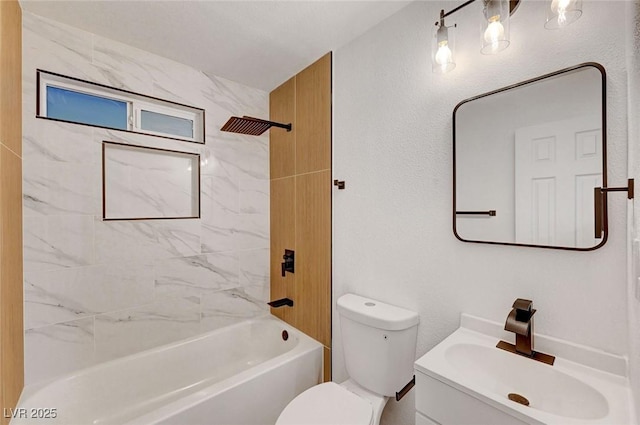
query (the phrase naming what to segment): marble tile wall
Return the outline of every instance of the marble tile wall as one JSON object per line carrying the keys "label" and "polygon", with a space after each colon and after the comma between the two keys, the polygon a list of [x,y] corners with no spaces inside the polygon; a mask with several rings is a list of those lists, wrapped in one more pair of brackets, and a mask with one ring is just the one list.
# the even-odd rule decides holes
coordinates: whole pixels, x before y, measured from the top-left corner
{"label": "marble tile wall", "polygon": [[[23,163],[25,327],[25,376],[27,385],[78,369],[266,314],[269,291],[269,189],[268,136],[254,137],[222,133],[218,130],[230,115],[268,116],[268,93],[224,79],[211,77],[182,64],[25,12],[23,18]],[[35,118],[37,68],[206,109],[206,145],[196,144]],[[104,222],[101,218],[101,144],[104,140],[201,154],[201,219]]]}
{"label": "marble tile wall", "polygon": [[104,171],[103,175],[105,195],[103,202],[105,203],[104,216],[109,219],[154,218],[180,218],[199,217],[199,156],[117,144],[104,143],[103,149],[104,161],[103,165]]}

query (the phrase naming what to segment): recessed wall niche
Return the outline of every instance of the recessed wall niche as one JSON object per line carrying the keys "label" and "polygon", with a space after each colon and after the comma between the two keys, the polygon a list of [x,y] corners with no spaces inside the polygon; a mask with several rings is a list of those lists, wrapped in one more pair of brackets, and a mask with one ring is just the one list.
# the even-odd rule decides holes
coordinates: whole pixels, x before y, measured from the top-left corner
{"label": "recessed wall niche", "polygon": [[103,141],[102,150],[102,176],[103,220],[142,220],[157,219],[200,218],[200,154]]}

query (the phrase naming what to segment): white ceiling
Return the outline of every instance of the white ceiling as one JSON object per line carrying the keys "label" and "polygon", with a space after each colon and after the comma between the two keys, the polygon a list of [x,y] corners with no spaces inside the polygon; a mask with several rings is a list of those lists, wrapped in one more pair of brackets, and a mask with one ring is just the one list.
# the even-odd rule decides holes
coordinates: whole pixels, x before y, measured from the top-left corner
{"label": "white ceiling", "polygon": [[347,43],[408,4],[409,1],[392,0],[388,1],[133,1],[127,0],[97,1],[21,0],[22,7],[27,11],[98,34],[183,63],[209,74],[224,77],[257,88],[270,91],[324,54]]}

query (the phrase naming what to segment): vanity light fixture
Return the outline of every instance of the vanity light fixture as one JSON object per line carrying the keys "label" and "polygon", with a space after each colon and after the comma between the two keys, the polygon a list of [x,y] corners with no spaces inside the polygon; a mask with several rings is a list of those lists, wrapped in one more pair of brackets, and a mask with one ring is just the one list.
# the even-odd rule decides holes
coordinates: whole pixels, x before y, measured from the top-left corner
{"label": "vanity light fixture", "polygon": [[444,18],[445,15],[444,10],[441,10],[439,23],[436,23],[436,30],[433,39],[432,49],[433,57],[433,72],[438,73],[445,73],[454,69],[456,65],[453,57],[454,47],[453,32],[448,30],[455,27],[448,27],[445,25]]}
{"label": "vanity light fixture", "polygon": [[[517,8],[521,0],[482,0],[484,5],[481,54],[494,54],[506,48],[509,44],[509,17]],[[456,27],[455,25],[447,27],[443,19],[477,0],[469,0],[448,12],[441,10],[439,21],[435,23],[436,27],[432,45],[432,69],[434,73],[445,73],[455,69],[454,50],[454,42],[451,29]]]}
{"label": "vanity light fixture", "polygon": [[[482,0],[484,5],[483,10],[481,40],[481,54],[495,54],[507,48],[510,43],[509,33],[510,27],[510,17],[520,5],[521,0]],[[432,50],[432,72],[437,73],[445,73],[454,69],[456,65],[454,58],[455,53],[454,42],[451,29],[457,25],[446,27],[444,19],[452,14],[476,1],[477,0],[469,0],[448,12],[441,10],[439,21],[435,23],[436,29],[433,37]],[[582,14],[582,0],[549,0],[545,29],[558,29],[566,26],[577,20]]]}

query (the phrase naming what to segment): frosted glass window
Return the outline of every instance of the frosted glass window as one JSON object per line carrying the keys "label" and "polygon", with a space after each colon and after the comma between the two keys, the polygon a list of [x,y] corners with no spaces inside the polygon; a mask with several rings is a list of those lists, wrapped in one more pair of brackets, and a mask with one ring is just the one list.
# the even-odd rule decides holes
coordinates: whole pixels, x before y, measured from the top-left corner
{"label": "frosted glass window", "polygon": [[38,118],[52,119],[84,125],[89,125],[203,144],[205,139],[205,109],[168,101],[148,96],[46,71],[37,70],[38,98],[36,114]]}
{"label": "frosted glass window", "polygon": [[193,138],[193,132],[194,124],[193,120],[155,112],[145,110],[141,110],[141,129],[143,130],[173,135],[190,138]]}
{"label": "frosted glass window", "polygon": [[123,130],[127,130],[128,126],[127,117],[127,104],[126,102],[88,94],[51,86],[47,86],[47,117],[72,122],[99,126]]}

